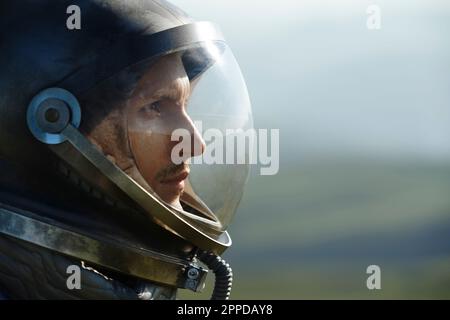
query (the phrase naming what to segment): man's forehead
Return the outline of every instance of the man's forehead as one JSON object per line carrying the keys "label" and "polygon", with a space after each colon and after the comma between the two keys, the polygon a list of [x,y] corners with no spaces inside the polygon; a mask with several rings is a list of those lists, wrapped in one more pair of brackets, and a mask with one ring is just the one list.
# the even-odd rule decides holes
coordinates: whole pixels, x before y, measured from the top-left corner
{"label": "man's forehead", "polygon": [[146,71],[139,81],[135,93],[142,99],[149,98],[152,96],[168,97],[172,99],[184,99],[186,95],[189,95],[190,88],[189,87],[189,80],[181,59],[178,55],[171,55],[160,58],[153,66]]}

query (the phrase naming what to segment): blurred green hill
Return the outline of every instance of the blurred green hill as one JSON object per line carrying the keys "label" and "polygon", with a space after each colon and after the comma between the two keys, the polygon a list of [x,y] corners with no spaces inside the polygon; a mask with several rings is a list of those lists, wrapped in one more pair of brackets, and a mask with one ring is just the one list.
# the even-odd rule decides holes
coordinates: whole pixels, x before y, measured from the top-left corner
{"label": "blurred green hill", "polygon": [[[231,230],[234,246],[224,256],[233,266],[235,284],[232,297],[236,299],[323,299],[424,298],[450,298],[450,165],[389,163],[362,161],[350,163],[346,162],[306,164],[283,168],[277,176],[252,176]],[[380,265],[382,274],[382,289],[371,291],[366,288],[366,267],[372,264]],[[199,296],[182,291],[179,298],[198,298]],[[201,298],[206,298],[211,290],[206,290]]]}

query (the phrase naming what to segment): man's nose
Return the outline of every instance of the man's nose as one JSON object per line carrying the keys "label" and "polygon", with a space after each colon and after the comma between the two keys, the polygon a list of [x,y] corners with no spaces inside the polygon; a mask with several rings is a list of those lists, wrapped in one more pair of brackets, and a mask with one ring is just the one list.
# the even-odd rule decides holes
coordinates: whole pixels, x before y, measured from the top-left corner
{"label": "man's nose", "polygon": [[189,150],[185,150],[188,154],[184,154],[180,155],[187,160],[189,158],[202,155],[204,153],[206,146],[205,142],[202,137],[200,132],[198,130],[193,121],[187,113],[184,113],[182,117],[182,124],[183,122],[182,128],[187,130],[190,134],[189,137],[185,137],[182,139],[190,139]]}

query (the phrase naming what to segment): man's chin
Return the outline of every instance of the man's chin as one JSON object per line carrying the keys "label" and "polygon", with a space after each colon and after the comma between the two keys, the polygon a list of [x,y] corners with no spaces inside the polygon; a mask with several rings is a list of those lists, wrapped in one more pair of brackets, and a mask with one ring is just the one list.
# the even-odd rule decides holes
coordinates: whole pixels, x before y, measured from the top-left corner
{"label": "man's chin", "polygon": [[163,201],[168,204],[176,208],[181,210],[183,209],[180,202],[180,197],[182,193],[182,190],[156,190],[156,192]]}

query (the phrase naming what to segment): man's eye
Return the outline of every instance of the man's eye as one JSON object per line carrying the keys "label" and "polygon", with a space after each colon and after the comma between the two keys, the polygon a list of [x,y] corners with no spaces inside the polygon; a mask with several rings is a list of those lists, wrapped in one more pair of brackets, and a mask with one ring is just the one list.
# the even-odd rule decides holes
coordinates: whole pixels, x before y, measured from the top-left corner
{"label": "man's eye", "polygon": [[159,114],[161,111],[161,105],[160,101],[156,101],[152,103],[144,106],[141,110],[142,111],[146,113],[153,113],[155,112]]}

